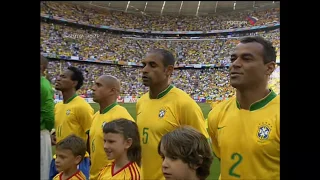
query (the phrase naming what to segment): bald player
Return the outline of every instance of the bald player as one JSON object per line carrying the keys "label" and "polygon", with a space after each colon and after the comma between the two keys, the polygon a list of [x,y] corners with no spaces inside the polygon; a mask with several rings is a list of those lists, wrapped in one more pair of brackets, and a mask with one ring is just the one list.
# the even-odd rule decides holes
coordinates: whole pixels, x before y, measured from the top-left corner
{"label": "bald player", "polygon": [[104,148],[103,128],[104,124],[113,120],[122,118],[134,121],[132,117],[125,108],[117,104],[117,98],[120,93],[120,83],[118,79],[112,76],[106,75],[101,75],[95,82],[92,88],[93,92],[93,101],[99,104],[100,110],[95,113],[93,117],[93,120],[89,135],[90,141],[90,155],[91,161],[90,176],[90,180],[96,180],[98,177],[100,171],[103,167],[107,165],[109,161],[108,160]]}
{"label": "bald player", "polygon": [[40,120],[41,152],[41,179],[45,180],[49,179],[49,175],[50,163],[52,159],[52,154],[51,143],[50,132],[53,128],[54,124],[54,107],[53,90],[51,86],[51,84],[45,76],[45,70],[47,69],[48,61],[46,58],[41,55],[40,54],[41,78],[41,115]]}

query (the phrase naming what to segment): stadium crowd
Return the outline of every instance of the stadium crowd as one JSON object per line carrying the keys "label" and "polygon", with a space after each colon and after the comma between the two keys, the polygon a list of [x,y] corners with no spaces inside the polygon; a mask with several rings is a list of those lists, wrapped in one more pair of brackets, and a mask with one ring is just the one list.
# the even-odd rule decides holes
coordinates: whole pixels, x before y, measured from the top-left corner
{"label": "stadium crowd", "polygon": [[[64,25],[55,24],[51,24],[43,22],[41,25],[41,51],[44,52],[55,55],[63,55],[67,57],[77,56],[82,60],[93,59],[97,61],[116,61],[139,62],[144,54],[151,49],[156,48],[163,48],[171,50],[176,55],[178,64],[216,64],[217,66],[229,64],[229,49],[233,48],[238,43],[238,39],[214,38],[203,40],[199,39],[179,40],[160,40],[144,38],[126,38],[119,35],[98,31],[81,29]],[[280,31],[278,29],[270,32],[261,32],[251,33],[251,35],[260,35],[273,42],[274,46],[276,46],[279,54],[280,52]]]}
{"label": "stadium crowd", "polygon": [[[256,26],[276,23],[280,23],[280,9],[278,8],[260,11],[245,12],[227,13],[221,15],[192,17],[188,16],[170,16],[166,15],[162,16],[149,14],[148,15],[144,14],[144,15],[137,13],[134,14],[117,11],[105,11],[94,8],[90,8],[69,3],[43,2],[41,5],[41,13],[44,14],[70,19],[78,23],[109,26],[116,28],[132,29],[136,29],[148,31],[203,31],[220,30],[244,27]],[[248,17],[254,17],[259,20],[254,24],[246,23],[234,24],[226,23],[229,21],[246,21]]]}
{"label": "stadium crowd", "polygon": [[[229,51],[239,42],[238,38],[233,37],[223,38],[212,36],[195,39],[186,39],[156,40],[157,37],[147,38],[136,38],[125,35],[114,34],[106,32],[47,22],[41,22],[41,31],[40,48],[42,53],[46,53],[52,56],[78,57],[81,61],[92,60],[98,63],[84,63],[77,61],[50,61],[49,67],[47,72],[53,84],[61,71],[69,66],[75,66],[80,68],[84,71],[85,79],[84,86],[80,89],[78,93],[89,98],[92,92],[91,89],[94,81],[102,74],[110,74],[120,78],[122,85],[121,96],[139,96],[147,91],[146,87],[142,85],[141,80],[140,68],[136,68],[128,66],[106,65],[98,62],[133,62],[138,63],[150,49],[157,48],[169,49],[177,57],[177,65],[186,64],[212,64],[222,68],[198,69],[177,69],[174,73],[172,77],[173,84],[187,92],[190,95],[194,97],[210,97],[213,99],[223,99],[234,95],[234,90],[229,84],[228,69],[228,65],[230,61]],[[100,14],[103,12],[96,12],[92,9],[84,8],[78,6],[67,4],[57,7],[57,3],[51,2],[47,2],[42,5],[42,12],[82,21],[86,21],[95,24],[110,24],[113,20],[120,19],[120,24],[115,23],[120,27],[124,25],[127,27],[137,27],[137,25],[128,23],[139,23],[139,17],[128,14],[122,14],[118,12],[109,12],[112,14]],[[247,34],[237,34],[232,36],[255,35],[260,35],[273,42],[279,59],[280,53],[280,33],[278,29],[266,32],[264,31]],[[279,93],[279,77],[280,65],[270,79],[270,87]],[[265,23],[271,19],[267,17],[279,17],[271,15],[279,13],[275,8],[271,13],[269,11],[253,15],[266,20],[258,22]],[[149,25],[154,28],[167,26],[157,26],[156,19],[148,16]],[[164,17],[168,18],[163,24],[169,24],[168,27],[175,27],[166,21],[175,22],[177,20],[170,20],[170,17]],[[186,24],[190,24],[195,25],[191,18]],[[228,27],[221,25],[219,28],[227,29]],[[181,26],[184,28],[192,28],[190,30],[195,30],[191,27]]]}
{"label": "stadium crowd", "polygon": [[[60,61],[49,61],[48,74],[51,80],[52,84],[54,84],[60,72],[69,66],[74,66],[83,70],[85,79],[83,87],[79,91],[78,93],[86,97],[91,97],[92,92],[91,88],[94,82],[100,75],[105,74],[116,76],[121,82],[121,96],[123,97],[128,96],[139,97],[149,89],[142,84],[141,77],[140,68],[136,68],[120,66],[113,66],[100,64],[72,62],[62,60]],[[194,98],[201,97],[209,97],[214,100],[219,100],[230,97],[234,95],[234,90],[229,83],[229,73],[228,68],[211,68],[202,70],[196,69],[179,69],[175,70],[172,79],[172,83],[177,87],[182,89]],[[280,93],[280,67],[279,65],[270,79],[270,88],[274,89],[275,92]],[[56,96],[61,96],[57,90]]]}

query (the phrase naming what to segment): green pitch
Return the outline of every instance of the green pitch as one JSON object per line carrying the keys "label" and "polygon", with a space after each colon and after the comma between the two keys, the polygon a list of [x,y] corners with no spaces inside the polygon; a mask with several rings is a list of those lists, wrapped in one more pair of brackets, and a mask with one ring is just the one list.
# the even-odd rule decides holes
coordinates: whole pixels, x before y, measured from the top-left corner
{"label": "green pitch", "polygon": [[[220,168],[218,159],[215,158],[211,167],[210,174],[210,176],[206,179],[209,180],[218,180],[220,172]],[[126,104],[122,103],[118,103],[122,106],[125,107],[134,119],[136,119],[136,107],[134,103]],[[199,103],[199,105],[201,108],[205,118],[207,118],[207,116],[210,110],[210,105],[206,103]],[[94,108],[95,112],[99,110],[99,105],[97,104],[92,104],[90,105]]]}

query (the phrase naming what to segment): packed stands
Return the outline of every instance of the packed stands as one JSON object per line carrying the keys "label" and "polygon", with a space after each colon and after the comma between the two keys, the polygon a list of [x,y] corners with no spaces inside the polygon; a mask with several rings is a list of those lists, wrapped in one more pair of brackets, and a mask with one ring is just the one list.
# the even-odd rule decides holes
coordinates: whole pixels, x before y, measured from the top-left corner
{"label": "packed stands", "polygon": [[268,10],[236,13],[230,13],[221,15],[192,17],[188,16],[161,16],[149,14],[150,15],[133,14],[116,11],[104,11],[73,4],[69,3],[47,2],[42,4],[41,13],[73,20],[79,23],[109,26],[117,28],[132,29],[138,29],[147,31],[151,30],[156,31],[200,31],[221,30],[230,29],[247,26],[253,26],[253,24],[248,23],[244,24],[231,24],[226,21],[241,21],[246,20],[247,17],[254,17],[259,20],[254,25],[255,26],[280,22],[280,9],[276,8]]}
{"label": "packed stands", "polygon": [[[161,40],[145,38],[124,38],[120,35],[97,31],[81,29],[64,25],[56,24],[51,24],[43,22],[41,25],[41,51],[57,55],[72,56],[76,56],[80,57],[80,60],[95,59],[99,62],[108,60],[109,61],[139,62],[144,54],[149,50],[155,48],[165,48],[171,50],[176,55],[178,64],[212,64],[225,65],[229,63],[229,49],[231,49],[238,43],[238,39],[231,38],[227,39],[214,38],[203,40],[199,39],[179,40]],[[260,35],[272,41],[277,48],[277,51],[280,52],[280,31],[278,29],[267,33],[265,32],[260,32],[254,33]]]}
{"label": "packed stands", "polygon": [[[148,90],[141,82],[141,78],[140,67],[132,66],[109,65],[112,64],[121,64],[122,62],[139,63],[148,50],[155,48],[163,48],[168,49],[176,55],[177,65],[185,65],[202,64],[214,66],[216,68],[194,69],[176,69],[172,77],[173,84],[187,92],[191,97],[206,97],[215,100],[219,100],[233,96],[235,92],[229,83],[228,67],[230,62],[229,52],[239,41],[238,36],[253,35],[260,35],[272,41],[277,50],[278,59],[280,59],[280,34],[279,29],[267,31],[244,33],[239,34],[235,33],[229,37],[212,35],[193,39],[186,37],[171,39],[158,39],[164,36],[144,36],[146,35],[135,36],[123,34],[118,34],[96,30],[71,26],[67,24],[56,23],[49,21],[41,23],[41,33],[40,46],[41,52],[53,57],[62,56],[66,59],[72,59],[78,61],[54,60],[50,61],[47,73],[53,85],[57,77],[62,70],[69,66],[76,66],[83,70],[85,77],[85,81],[83,86],[78,93],[86,97],[90,97],[92,92],[91,88],[95,79],[103,74],[108,74],[113,75],[120,79],[122,87],[121,92],[121,96],[131,96],[138,97]],[[163,30],[198,30],[202,28],[209,30],[213,28],[218,29],[223,29],[234,28],[223,24],[223,18],[219,16],[214,17],[183,17],[177,18],[166,16],[161,19],[152,16],[142,17],[136,15],[117,12],[102,12],[94,9],[86,8],[70,4],[63,4],[52,2],[42,3],[41,13],[72,19],[77,22],[104,25],[109,25],[117,27]],[[274,9],[261,12],[256,12],[252,15],[259,18],[258,23],[270,23],[279,21],[279,9]],[[279,77],[280,67],[279,65],[270,80],[270,87],[280,94],[279,86],[280,82]],[[226,18],[235,19],[246,15],[232,14]],[[92,61],[96,63],[86,63],[86,61]],[[59,96],[58,91],[55,96]]]}

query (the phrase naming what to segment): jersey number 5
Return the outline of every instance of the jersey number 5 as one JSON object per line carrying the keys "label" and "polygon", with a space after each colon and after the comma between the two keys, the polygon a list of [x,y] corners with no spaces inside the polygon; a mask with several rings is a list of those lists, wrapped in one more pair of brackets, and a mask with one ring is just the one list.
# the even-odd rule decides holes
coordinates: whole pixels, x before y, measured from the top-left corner
{"label": "jersey number 5", "polygon": [[143,128],[143,135],[142,140],[143,144],[147,144],[148,140],[148,132],[149,128]]}
{"label": "jersey number 5", "polygon": [[242,160],[242,156],[241,155],[237,153],[233,153],[231,157],[232,161],[233,160],[237,158],[238,160],[234,163],[233,167],[232,165],[229,171],[229,175],[232,176],[239,178],[240,178],[240,175],[235,173],[234,171],[236,167],[240,164]]}

